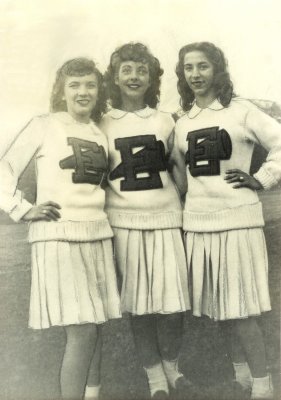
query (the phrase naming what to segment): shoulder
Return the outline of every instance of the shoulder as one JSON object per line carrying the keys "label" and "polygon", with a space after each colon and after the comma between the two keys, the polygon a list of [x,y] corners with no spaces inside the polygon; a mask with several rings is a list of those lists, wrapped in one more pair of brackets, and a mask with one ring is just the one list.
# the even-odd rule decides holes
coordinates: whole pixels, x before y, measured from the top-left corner
{"label": "shoulder", "polygon": [[42,124],[42,125],[47,123],[51,118],[51,114],[42,114],[34,117],[29,121],[27,125],[31,124],[33,125],[38,124],[38,125]]}
{"label": "shoulder", "polygon": [[154,110],[155,114],[156,115],[160,118],[164,120],[165,121],[170,121],[174,122],[174,120],[171,113],[169,112],[164,111],[160,110]]}
{"label": "shoulder", "polygon": [[183,115],[182,113],[181,115],[177,120],[175,124],[175,127],[176,131],[180,129],[181,129],[187,125],[185,124],[189,124],[190,122],[190,120],[186,111]]}
{"label": "shoulder", "polygon": [[175,122],[173,118],[171,113],[159,110],[154,110],[154,114],[151,115],[156,119],[158,119],[161,124],[161,126],[165,126],[166,130],[170,132],[174,129],[175,125]]}
{"label": "shoulder", "polygon": [[257,112],[261,111],[251,100],[241,97],[235,97],[231,100],[230,105],[225,109],[229,109],[234,111],[243,113],[247,113],[251,111],[253,112]]}

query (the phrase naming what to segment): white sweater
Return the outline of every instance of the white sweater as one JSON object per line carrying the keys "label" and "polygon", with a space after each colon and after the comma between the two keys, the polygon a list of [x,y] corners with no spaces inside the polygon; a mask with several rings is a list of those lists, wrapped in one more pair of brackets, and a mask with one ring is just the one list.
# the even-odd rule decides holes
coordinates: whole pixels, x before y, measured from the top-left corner
{"label": "white sweater", "polygon": [[246,100],[238,99],[233,99],[226,109],[216,100],[207,108],[201,109],[195,104],[192,109],[177,121],[175,132],[174,151],[179,151],[186,156],[188,184],[188,191],[185,202],[183,227],[185,231],[204,232],[210,232],[252,227],[259,227],[264,225],[261,205],[256,192],[248,188],[234,189],[232,184],[227,184],[224,179],[225,173],[228,169],[239,169],[245,172],[249,173],[254,144],[259,143],[269,151],[266,161],[254,176],[266,190],[277,184],[281,178],[281,126],[277,122]]}
{"label": "white sweater", "polygon": [[9,214],[12,219],[19,221],[22,217],[32,206],[16,188],[20,176],[33,156],[35,155],[37,179],[37,205],[50,200],[59,204],[61,217],[57,222],[38,221],[30,223],[29,237],[30,241],[47,240],[63,240],[86,241],[112,237],[112,231],[110,227],[104,210],[105,192],[100,185],[107,168],[107,141],[105,136],[92,122],[85,124],[77,122],[66,111],[35,117],[20,133],[1,160],[0,165],[0,207]]}
{"label": "white sweater", "polygon": [[109,159],[110,163],[109,186],[107,190],[106,207],[111,225],[115,227],[134,229],[155,229],[176,228],[182,226],[182,215],[179,195],[168,171],[166,165],[166,158],[168,151],[168,139],[174,127],[174,121],[170,115],[147,107],[145,109],[134,112],[130,112],[114,109],[104,116],[100,127],[107,136],[109,145]]}

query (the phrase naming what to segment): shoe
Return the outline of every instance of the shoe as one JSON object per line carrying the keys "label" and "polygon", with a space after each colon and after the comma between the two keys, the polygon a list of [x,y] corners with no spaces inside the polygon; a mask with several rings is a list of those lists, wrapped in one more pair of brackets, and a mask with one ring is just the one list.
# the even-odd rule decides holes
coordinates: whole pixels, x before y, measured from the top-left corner
{"label": "shoe", "polygon": [[163,390],[159,390],[155,392],[152,397],[153,400],[165,400],[169,399],[169,396],[167,392]]}
{"label": "shoe", "polygon": [[176,380],[175,387],[172,392],[173,392],[173,399],[178,400],[195,400],[199,398],[198,393],[199,392],[196,388],[194,384],[189,380],[183,376],[181,376]]}
{"label": "shoe", "polygon": [[232,396],[231,396],[233,400],[250,400],[251,392],[251,388],[247,389],[243,388],[241,384],[236,381],[233,381],[232,390]]}

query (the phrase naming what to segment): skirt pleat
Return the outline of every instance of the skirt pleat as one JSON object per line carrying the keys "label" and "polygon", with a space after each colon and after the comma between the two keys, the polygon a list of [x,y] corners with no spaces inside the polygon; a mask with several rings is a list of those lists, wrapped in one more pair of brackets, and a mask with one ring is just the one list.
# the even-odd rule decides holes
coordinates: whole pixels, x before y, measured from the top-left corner
{"label": "skirt pleat", "polygon": [[133,230],[114,228],[114,245],[118,271],[122,279],[121,300],[121,307],[122,311],[138,315],[150,313],[167,313],[182,312],[190,309],[188,282],[188,276],[184,248],[180,229],[151,230]]}
{"label": "skirt pleat", "polygon": [[185,244],[190,283],[190,291],[192,299],[193,314],[197,316],[206,315],[216,320],[243,318],[260,314],[271,309],[268,285],[268,266],[267,253],[264,235],[261,228],[253,228],[211,233],[203,233],[185,232]]}
{"label": "skirt pleat", "polygon": [[36,329],[47,328],[54,325],[62,326],[74,324],[95,323],[102,323],[112,318],[117,318],[121,316],[120,309],[120,300],[117,285],[111,238],[94,242],[78,242],[56,241],[36,242],[32,243],[32,276],[29,326]]}

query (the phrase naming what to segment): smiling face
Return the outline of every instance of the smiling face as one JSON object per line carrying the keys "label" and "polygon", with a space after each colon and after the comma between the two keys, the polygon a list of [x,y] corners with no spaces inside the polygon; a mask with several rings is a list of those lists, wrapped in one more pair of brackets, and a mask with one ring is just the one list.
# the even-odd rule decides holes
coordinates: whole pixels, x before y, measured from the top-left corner
{"label": "smiling face", "polygon": [[213,65],[206,56],[204,52],[200,51],[192,51],[187,53],[184,58],[184,75],[187,83],[190,88],[193,92],[196,100],[203,98],[209,98],[210,100],[214,100],[215,96],[213,84],[214,80],[214,67]]}
{"label": "smiling face", "polygon": [[90,119],[91,114],[96,104],[98,95],[98,80],[95,74],[93,73],[88,75],[82,76],[67,76],[65,81],[64,88],[64,98],[66,102],[67,106],[67,110],[70,115],[76,120],[80,122],[88,123]]}
{"label": "smiling face", "polygon": [[120,66],[115,78],[115,84],[119,86],[123,103],[125,102],[129,102],[140,105],[138,107],[144,107],[144,96],[146,92],[150,85],[149,67],[147,63],[138,62],[132,61],[125,61],[120,64]]}

